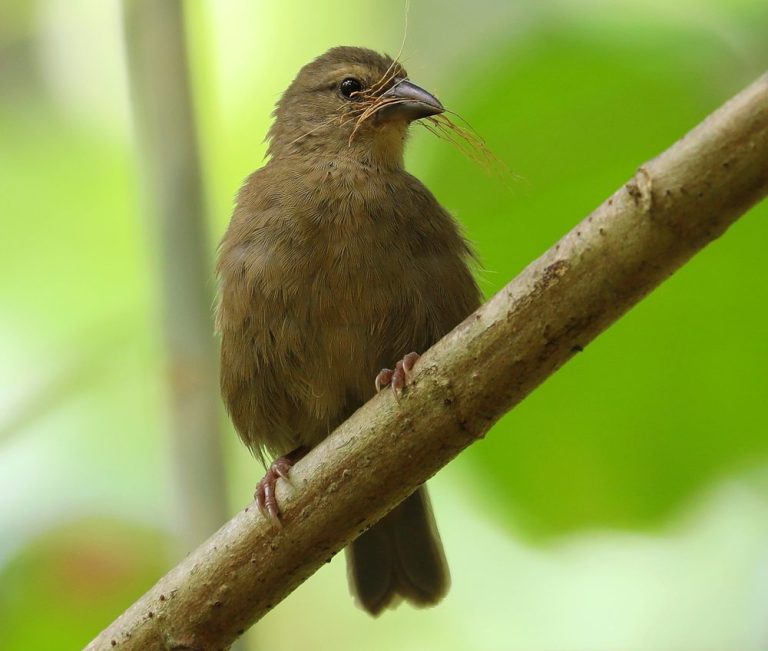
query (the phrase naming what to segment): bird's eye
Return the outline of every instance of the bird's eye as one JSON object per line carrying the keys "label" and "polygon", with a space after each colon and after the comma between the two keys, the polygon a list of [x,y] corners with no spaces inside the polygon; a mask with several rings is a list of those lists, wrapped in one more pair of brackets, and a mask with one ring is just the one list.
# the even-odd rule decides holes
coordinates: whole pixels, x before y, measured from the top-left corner
{"label": "bird's eye", "polygon": [[348,99],[351,98],[352,94],[358,92],[362,91],[362,85],[360,81],[354,78],[346,78],[340,83],[339,87],[339,91],[342,96]]}

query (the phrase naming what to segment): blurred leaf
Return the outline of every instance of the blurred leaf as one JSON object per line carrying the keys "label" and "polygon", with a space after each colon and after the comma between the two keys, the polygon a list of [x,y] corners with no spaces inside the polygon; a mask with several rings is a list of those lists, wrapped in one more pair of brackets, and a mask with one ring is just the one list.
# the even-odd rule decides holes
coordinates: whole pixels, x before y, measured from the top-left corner
{"label": "blurred leaf", "polygon": [[[654,527],[703,486],[727,473],[768,460],[768,419],[763,408],[768,350],[765,274],[760,250],[768,235],[768,206],[762,205],[709,248],[533,394],[466,455],[488,500],[532,535],[551,535],[591,526]],[[689,34],[654,32],[654,38],[607,42],[554,31],[503,52],[469,76],[473,81],[460,110],[505,160],[526,179],[510,193],[441,144],[429,183],[444,204],[460,216],[481,252],[485,269],[480,275],[489,294],[498,289],[624,182],[641,163],[665,149],[750,79],[741,79],[734,61],[728,82],[719,86],[702,73],[710,63],[721,72],[728,62],[712,43],[709,53]],[[696,75],[681,54],[692,48],[699,52]]]}
{"label": "blurred leaf", "polygon": [[47,534],[30,546],[0,571],[0,647],[6,651],[37,649],[81,649],[102,629],[154,583],[164,570],[165,552],[171,543],[158,533],[115,521],[79,521]]}

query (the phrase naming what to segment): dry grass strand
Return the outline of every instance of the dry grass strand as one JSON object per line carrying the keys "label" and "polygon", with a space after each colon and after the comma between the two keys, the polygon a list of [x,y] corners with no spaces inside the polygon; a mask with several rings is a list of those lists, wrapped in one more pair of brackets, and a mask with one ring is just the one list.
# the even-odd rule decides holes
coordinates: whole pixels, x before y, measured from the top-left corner
{"label": "dry grass strand", "polygon": [[[420,120],[419,124],[436,137],[447,142],[458,149],[460,153],[472,162],[480,166],[486,173],[499,179],[507,188],[511,189],[510,181],[520,181],[521,177],[513,172],[503,160],[493,153],[482,137],[462,116],[455,112],[447,110],[445,113],[428,117]],[[457,118],[465,124],[466,128],[455,123],[448,114]]]}

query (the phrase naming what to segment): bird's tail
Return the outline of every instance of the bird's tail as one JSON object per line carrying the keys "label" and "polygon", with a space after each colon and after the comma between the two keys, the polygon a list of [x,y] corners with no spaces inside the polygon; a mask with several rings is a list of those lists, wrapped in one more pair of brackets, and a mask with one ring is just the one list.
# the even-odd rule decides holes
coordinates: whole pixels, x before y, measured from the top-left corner
{"label": "bird's tail", "polygon": [[446,593],[451,582],[442,546],[432,513],[426,486],[422,486],[378,523],[364,533],[347,548],[347,559],[350,588],[359,605],[375,617],[385,608],[396,605],[402,597],[417,606],[435,605]]}

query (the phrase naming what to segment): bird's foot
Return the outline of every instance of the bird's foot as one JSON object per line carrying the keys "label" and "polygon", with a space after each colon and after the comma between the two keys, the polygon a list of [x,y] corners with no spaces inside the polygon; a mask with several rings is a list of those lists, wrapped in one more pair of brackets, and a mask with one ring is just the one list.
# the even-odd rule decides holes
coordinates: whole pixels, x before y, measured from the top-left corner
{"label": "bird's foot", "polygon": [[376,392],[380,392],[383,387],[390,386],[394,394],[396,399],[399,399],[403,389],[411,376],[414,365],[420,359],[420,355],[414,351],[405,355],[403,359],[397,362],[394,369],[390,369],[384,368],[378,373],[375,379]]}
{"label": "bird's foot", "polygon": [[254,494],[254,498],[261,513],[275,524],[281,527],[280,514],[275,492],[277,481],[281,478],[290,483],[289,473],[293,465],[307,453],[308,449],[304,447],[300,447],[290,453],[274,460],[262,479],[258,483]]}

